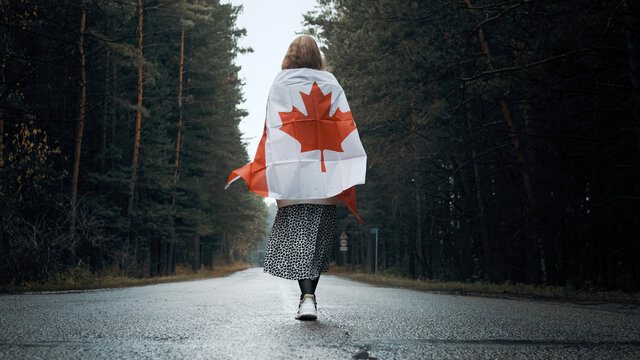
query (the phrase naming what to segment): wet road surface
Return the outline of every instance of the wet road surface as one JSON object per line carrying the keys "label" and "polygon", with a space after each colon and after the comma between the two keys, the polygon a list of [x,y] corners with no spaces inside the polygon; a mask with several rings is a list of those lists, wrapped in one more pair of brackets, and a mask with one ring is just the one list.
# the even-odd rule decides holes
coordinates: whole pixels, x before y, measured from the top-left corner
{"label": "wet road surface", "polygon": [[314,322],[301,322],[294,319],[299,295],[297,283],[263,274],[261,268],[253,268],[223,278],[111,290],[0,296],[0,359],[43,358],[47,359],[100,358],[289,359],[373,359],[487,358],[594,359],[640,359],[640,310],[617,305],[578,305],[436,294],[372,286],[332,276],[322,276],[317,291],[319,318]]}

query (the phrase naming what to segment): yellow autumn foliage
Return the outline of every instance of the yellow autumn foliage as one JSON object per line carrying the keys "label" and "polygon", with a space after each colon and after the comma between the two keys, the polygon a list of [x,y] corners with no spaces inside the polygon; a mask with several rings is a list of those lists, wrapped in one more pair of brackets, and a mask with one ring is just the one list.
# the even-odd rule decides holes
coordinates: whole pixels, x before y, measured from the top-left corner
{"label": "yellow autumn foliage", "polygon": [[41,184],[49,175],[45,172],[39,170],[45,168],[50,159],[51,155],[61,153],[61,146],[50,146],[46,132],[35,125],[33,120],[28,123],[23,123],[15,124],[14,128],[13,135],[9,141],[9,146],[12,150],[7,155],[7,162],[11,167],[14,173],[14,179],[13,190],[21,199],[26,185],[40,190]]}

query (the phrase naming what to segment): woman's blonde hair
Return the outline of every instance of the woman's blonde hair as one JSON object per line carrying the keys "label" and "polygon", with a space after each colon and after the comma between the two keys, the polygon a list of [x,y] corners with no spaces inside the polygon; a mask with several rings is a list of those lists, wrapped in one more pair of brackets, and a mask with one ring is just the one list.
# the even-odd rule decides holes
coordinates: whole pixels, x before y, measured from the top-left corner
{"label": "woman's blonde hair", "polygon": [[282,69],[309,68],[319,70],[324,70],[324,63],[316,41],[311,36],[299,36],[291,43],[283,60],[282,65]]}

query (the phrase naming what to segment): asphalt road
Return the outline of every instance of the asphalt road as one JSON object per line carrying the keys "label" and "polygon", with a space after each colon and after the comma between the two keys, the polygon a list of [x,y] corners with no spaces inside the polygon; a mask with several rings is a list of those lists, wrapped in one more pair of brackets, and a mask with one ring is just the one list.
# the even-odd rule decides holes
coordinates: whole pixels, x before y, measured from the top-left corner
{"label": "asphalt road", "polygon": [[298,296],[297,283],[264,274],[257,267],[224,278],[111,290],[0,296],[0,359],[40,358],[51,359],[92,358],[267,359],[292,358],[315,359],[364,359],[493,358],[640,359],[640,310],[616,305],[578,305],[531,301],[445,295],[372,286],[331,276],[322,276],[317,291],[319,318],[316,322],[301,322],[294,319]]}

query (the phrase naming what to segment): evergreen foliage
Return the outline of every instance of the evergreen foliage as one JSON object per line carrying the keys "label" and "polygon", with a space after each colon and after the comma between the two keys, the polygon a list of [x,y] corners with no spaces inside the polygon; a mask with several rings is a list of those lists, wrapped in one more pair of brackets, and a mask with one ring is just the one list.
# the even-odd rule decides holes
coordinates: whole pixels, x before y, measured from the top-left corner
{"label": "evergreen foliage", "polygon": [[359,207],[365,224],[361,226],[344,216],[337,232],[345,230],[351,239],[352,263],[362,262],[371,237],[369,227],[380,228],[381,267],[397,274],[419,278],[468,281],[472,280],[634,290],[640,288],[639,246],[640,190],[639,38],[638,7],[631,1],[520,1],[466,0],[462,1],[320,0],[317,10],[306,15],[307,31],[321,40],[328,66],[345,88],[369,158],[367,185],[359,188]]}
{"label": "evergreen foliage", "polygon": [[[240,8],[214,0],[143,0],[143,48],[138,51],[138,1],[41,1],[11,0],[0,3],[0,77],[0,221],[0,282],[5,283],[39,280],[82,264],[94,271],[116,268],[129,276],[167,275],[173,273],[176,263],[212,266],[214,259],[246,261],[249,250],[263,237],[266,209],[262,200],[238,186],[224,191],[226,176],[235,168],[248,161],[238,125],[245,112],[237,106],[242,102],[241,83],[234,60],[238,53],[251,50],[238,47],[238,39],[246,34],[234,24]],[[81,146],[76,229],[70,233],[72,171],[80,98],[80,45],[86,57],[86,112]],[[141,111],[140,148],[136,179],[131,178],[136,112]],[[174,203],[174,169],[179,127],[182,138]],[[143,98],[141,107],[136,104],[139,65],[142,69]],[[180,79],[181,32],[184,31],[184,74]],[[131,180],[134,184],[132,215],[127,217]],[[86,13],[86,30],[81,34],[80,19],[83,8]],[[180,80],[182,107],[177,104]],[[183,122],[181,128],[177,118],[181,110]]]}

